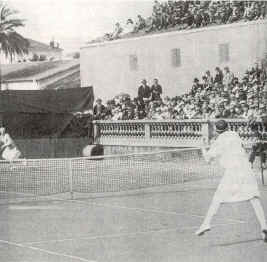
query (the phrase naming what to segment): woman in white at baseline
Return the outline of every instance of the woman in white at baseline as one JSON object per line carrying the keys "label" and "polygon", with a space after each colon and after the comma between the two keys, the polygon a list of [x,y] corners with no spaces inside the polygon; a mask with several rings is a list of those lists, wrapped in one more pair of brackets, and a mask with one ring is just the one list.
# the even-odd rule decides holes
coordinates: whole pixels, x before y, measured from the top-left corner
{"label": "woman in white at baseline", "polygon": [[1,127],[0,130],[0,141],[2,145],[1,146],[2,154],[2,158],[10,162],[11,163],[15,160],[20,158],[21,157],[21,153],[17,148],[14,142],[8,133],[6,133],[6,131],[4,127]]}
{"label": "woman in white at baseline", "polygon": [[255,176],[253,172],[246,153],[242,144],[242,140],[236,132],[228,131],[228,126],[227,122],[223,120],[219,120],[216,124],[216,130],[219,135],[215,141],[211,146],[209,150],[205,148],[202,149],[204,158],[208,162],[215,158],[218,158],[220,164],[224,169],[224,175],[219,184],[205,218],[200,228],[196,231],[196,235],[200,236],[211,229],[211,221],[213,217],[217,212],[222,203],[231,203],[235,202],[248,201],[251,203],[261,227],[261,232],[264,242],[267,242],[267,226],[263,208],[260,201],[260,194]]}

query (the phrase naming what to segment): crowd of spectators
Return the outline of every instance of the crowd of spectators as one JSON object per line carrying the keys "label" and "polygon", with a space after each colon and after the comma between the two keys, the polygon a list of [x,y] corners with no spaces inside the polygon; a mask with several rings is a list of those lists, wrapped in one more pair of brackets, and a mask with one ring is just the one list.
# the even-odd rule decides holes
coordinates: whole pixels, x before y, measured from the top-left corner
{"label": "crowd of spectators", "polygon": [[127,120],[142,119],[163,120],[178,119],[176,120],[189,119],[204,119],[227,118],[259,119],[266,115],[267,95],[267,78],[266,69],[257,63],[252,67],[246,71],[242,78],[236,77],[227,66],[223,70],[216,66],[213,74],[209,71],[205,72],[201,79],[195,78],[190,91],[182,95],[173,97],[162,97],[163,90],[158,79],[154,79],[150,87],[146,80],[142,80],[137,93],[137,97],[131,99],[130,95],[124,94],[120,95],[108,101],[106,105],[103,105],[101,99],[97,99],[94,109],[94,120]]}
{"label": "crowd of spectators", "polygon": [[130,18],[127,21],[124,27],[119,23],[115,24],[114,32],[105,34],[104,36],[94,41],[99,41],[112,40],[120,38],[124,35],[125,36],[134,35],[138,33],[148,33],[161,30],[170,30],[168,29],[179,30],[203,27],[210,25],[218,25],[232,23],[243,20],[244,21],[250,21],[258,19],[263,19],[266,17],[267,9],[267,3],[264,1],[190,1],[176,1],[172,0],[163,2],[156,0],[154,2],[152,14],[147,19],[138,14],[136,21]]}

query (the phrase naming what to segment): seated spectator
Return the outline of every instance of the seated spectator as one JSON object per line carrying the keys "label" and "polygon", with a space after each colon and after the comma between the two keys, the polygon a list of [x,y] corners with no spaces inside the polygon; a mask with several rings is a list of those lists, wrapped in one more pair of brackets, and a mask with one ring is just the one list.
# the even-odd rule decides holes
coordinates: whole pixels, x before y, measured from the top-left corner
{"label": "seated spectator", "polygon": [[123,31],[123,29],[120,25],[120,23],[117,23],[116,22],[114,31],[111,36],[111,40],[114,40],[120,38],[121,35]]}
{"label": "seated spectator", "polygon": [[206,120],[210,119],[211,115],[211,110],[212,112],[211,107],[210,109],[207,105],[206,107],[203,107],[202,110],[202,117],[205,121]]}
{"label": "seated spectator", "polygon": [[245,20],[249,20],[250,21],[254,19],[256,15],[255,9],[253,3],[251,2],[247,2],[247,4],[245,8],[245,11],[243,17]]}
{"label": "seated spectator", "polygon": [[108,102],[107,100],[107,104],[105,112],[105,120],[111,120],[112,118],[112,112],[115,107],[115,101],[113,100],[109,100]]}
{"label": "seated spectator", "polygon": [[256,116],[256,121],[261,121],[263,117],[266,117],[266,113],[267,113],[266,109],[266,105],[262,104],[261,105],[260,103],[259,108],[255,114]]}
{"label": "seated spectator", "polygon": [[242,109],[243,113],[241,117],[248,120],[251,119],[252,116],[251,116],[249,111],[249,107],[247,103],[243,103],[242,105]]}
{"label": "seated spectator", "polygon": [[160,108],[162,112],[161,113],[161,118],[165,120],[170,119],[171,119],[171,115],[168,107],[167,106],[163,106]]}
{"label": "seated spectator", "polygon": [[237,116],[235,109],[235,105],[231,104],[230,103],[229,112],[229,118],[232,119],[236,118]]}
{"label": "seated spectator", "polygon": [[120,38],[122,34],[122,29],[126,35],[129,35],[133,33],[148,33],[157,30],[166,30],[171,27],[173,27],[177,30],[197,28],[214,24],[220,25],[221,24],[233,23],[241,20],[250,21],[258,19],[264,19],[266,16],[266,12],[267,6],[265,1],[170,1],[164,2],[154,1],[153,10],[151,14],[146,18],[144,18],[139,14],[136,22],[129,18],[124,29],[120,27],[116,28],[112,34],[106,34],[102,37],[95,40],[93,42],[112,40]]}
{"label": "seated spectator", "polygon": [[194,95],[197,91],[200,87],[200,90],[202,86],[201,85],[198,78],[194,78],[193,84],[191,89],[191,93]]}
{"label": "seated spectator", "polygon": [[[195,77],[191,91],[182,95],[171,98],[165,97],[162,101],[162,89],[157,79],[154,79],[151,89],[147,84],[146,80],[143,80],[141,85],[138,90],[138,97],[133,100],[128,96],[123,100],[121,96],[117,96],[107,103],[107,107],[105,111],[105,119],[129,120],[130,119],[184,119],[205,118],[203,119],[224,118],[243,118],[249,121],[254,118],[259,121],[266,117],[267,93],[267,78],[263,68],[259,64],[255,64],[253,67],[246,71],[245,75],[240,80],[231,73],[228,67],[224,68],[224,77],[220,77],[222,84],[217,76],[214,82],[213,77],[208,70],[202,78],[202,83]],[[219,67],[216,71],[217,75],[221,75]],[[94,117],[101,119],[103,117],[96,116],[95,112]]]}
{"label": "seated spectator", "polygon": [[134,105],[131,101],[130,97],[126,97],[124,100],[122,107],[122,120],[132,120],[134,117]]}
{"label": "seated spectator", "polygon": [[228,118],[230,115],[230,111],[227,107],[226,109],[223,103],[222,103],[220,104],[219,104],[216,111],[215,118]]}
{"label": "seated spectator", "polygon": [[206,10],[201,10],[202,21],[202,25],[200,25],[204,27],[207,26],[209,23],[210,25],[210,19],[209,12]]}
{"label": "seated spectator", "polygon": [[241,105],[237,105],[235,108],[236,117],[239,118],[243,117],[242,116],[243,112]]}
{"label": "seated spectator", "polygon": [[133,20],[132,19],[128,19],[126,23],[126,25],[123,31],[125,34],[130,34],[134,33],[135,29]]}
{"label": "seated spectator", "polygon": [[229,67],[225,67],[224,70],[223,79],[223,83],[227,88],[228,89],[230,85],[231,85],[234,78],[234,76],[232,72],[231,73]]}
{"label": "seated spectator", "polygon": [[182,24],[184,24],[184,29],[189,29],[194,27],[194,16],[192,12],[191,11],[187,11],[189,12],[186,12],[185,16],[181,19]]}
{"label": "seated spectator", "polygon": [[162,112],[160,107],[158,107],[154,109],[153,110],[150,115],[151,115],[151,118],[149,119],[158,120],[162,120],[164,119],[162,115]]}
{"label": "seated spectator", "polygon": [[242,8],[241,6],[237,4],[233,5],[233,4],[232,2],[233,7],[232,9],[232,13],[229,19],[229,23],[233,23],[238,21],[241,20],[242,16]]}
{"label": "seated spectator", "polygon": [[194,27],[198,28],[202,26],[203,18],[201,14],[201,11],[197,9],[195,9],[194,16]]}
{"label": "seated spectator", "polygon": [[260,10],[260,15],[259,19],[264,19],[266,16],[267,5],[265,1],[262,1],[260,7],[259,6]]}
{"label": "seated spectator", "polygon": [[135,26],[134,31],[135,32],[140,32],[138,31],[142,30],[146,28],[146,22],[144,18],[140,15],[137,16],[138,19]]}
{"label": "seated spectator", "polygon": [[97,99],[96,102],[96,104],[93,109],[93,119],[96,120],[101,120],[105,118],[106,110],[105,112],[105,107],[102,103],[102,100],[101,99]]}
{"label": "seated spectator", "polygon": [[120,106],[118,106],[114,108],[112,113],[113,113],[112,121],[113,120],[122,120],[122,116],[123,116],[122,110]]}
{"label": "seated spectator", "polygon": [[156,30],[156,21],[154,16],[150,16],[152,17],[148,17],[148,19],[146,21],[146,27],[147,27],[145,31],[147,33],[148,33],[154,30],[155,28]]}
{"label": "seated spectator", "polygon": [[205,74],[205,77],[206,75],[208,85],[211,86],[213,83],[213,77],[212,77],[210,72],[208,69]]}
{"label": "seated spectator", "polygon": [[135,119],[144,119],[146,116],[146,107],[144,102],[142,102],[144,101],[138,98],[135,98],[133,103],[135,107]]}

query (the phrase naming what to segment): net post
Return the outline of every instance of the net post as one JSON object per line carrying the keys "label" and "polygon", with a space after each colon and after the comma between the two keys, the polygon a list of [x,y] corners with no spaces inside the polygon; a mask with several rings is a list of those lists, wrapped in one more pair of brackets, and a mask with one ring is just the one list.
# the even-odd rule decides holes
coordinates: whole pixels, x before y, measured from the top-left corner
{"label": "net post", "polygon": [[68,162],[68,168],[67,166],[68,170],[69,178],[70,194],[71,200],[75,199],[74,198],[73,185],[73,179],[72,164],[72,159],[69,159]]}

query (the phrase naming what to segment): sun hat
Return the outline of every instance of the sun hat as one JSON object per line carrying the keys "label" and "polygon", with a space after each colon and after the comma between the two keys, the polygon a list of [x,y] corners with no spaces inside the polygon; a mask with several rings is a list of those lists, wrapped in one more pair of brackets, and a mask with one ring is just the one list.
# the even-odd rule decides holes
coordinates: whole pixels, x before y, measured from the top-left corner
{"label": "sun hat", "polygon": [[215,123],[216,129],[217,132],[220,133],[224,132],[227,128],[228,126],[227,122],[224,120],[220,120]]}

